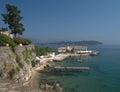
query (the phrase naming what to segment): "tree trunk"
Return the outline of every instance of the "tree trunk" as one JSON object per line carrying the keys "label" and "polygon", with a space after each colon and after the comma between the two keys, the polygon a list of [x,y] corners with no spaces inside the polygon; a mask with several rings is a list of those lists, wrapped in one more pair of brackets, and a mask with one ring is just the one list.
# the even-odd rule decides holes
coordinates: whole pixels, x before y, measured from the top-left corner
{"label": "tree trunk", "polygon": [[16,33],[14,33],[14,37],[16,38]]}

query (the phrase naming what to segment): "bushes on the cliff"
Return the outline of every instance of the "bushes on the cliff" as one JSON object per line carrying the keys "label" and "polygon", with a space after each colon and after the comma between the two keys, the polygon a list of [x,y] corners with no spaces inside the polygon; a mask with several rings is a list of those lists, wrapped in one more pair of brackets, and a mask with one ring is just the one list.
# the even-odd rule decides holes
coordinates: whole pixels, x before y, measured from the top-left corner
{"label": "bushes on the cliff", "polygon": [[47,47],[40,48],[36,46],[35,49],[36,54],[37,56],[46,55],[50,52],[54,52],[56,51],[51,48]]}
{"label": "bushes on the cliff", "polygon": [[32,67],[35,67],[36,63],[35,61],[31,61]]}
{"label": "bushes on the cliff", "polygon": [[20,57],[18,56],[16,56],[16,61],[21,69],[22,68],[25,66],[20,62]]}
{"label": "bushes on the cliff", "polygon": [[28,61],[27,59],[26,62],[29,66],[30,62],[29,59]]}
{"label": "bushes on the cliff", "polygon": [[17,37],[15,38],[14,39],[15,43],[18,44],[28,45],[32,43],[32,41],[31,40],[26,38]]}
{"label": "bushes on the cliff", "polygon": [[28,45],[32,43],[32,41],[30,39],[18,37],[17,38],[13,38],[13,39],[6,35],[2,34],[0,34],[0,46],[6,46],[6,44],[9,44],[9,46],[13,47],[17,45],[17,44],[20,45],[18,44]]}
{"label": "bushes on the cliff", "polygon": [[18,67],[16,67],[16,71],[19,72],[20,70],[20,68]]}
{"label": "bushes on the cliff", "polygon": [[16,44],[13,39],[6,35],[2,34],[0,34],[0,46],[6,46],[4,45],[8,44],[12,47],[14,47]]}

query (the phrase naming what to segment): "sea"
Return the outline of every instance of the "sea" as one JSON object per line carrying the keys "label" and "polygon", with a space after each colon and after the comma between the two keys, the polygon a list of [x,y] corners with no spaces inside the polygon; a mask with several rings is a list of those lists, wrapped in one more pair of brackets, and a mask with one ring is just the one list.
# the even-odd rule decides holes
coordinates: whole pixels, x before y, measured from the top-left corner
{"label": "sea", "polygon": [[37,79],[45,78],[49,80],[54,80],[59,81],[63,89],[63,92],[120,92],[120,45],[97,45],[93,46],[89,46],[90,51],[91,50],[98,51],[101,53],[97,56],[84,56],[74,57],[70,57],[60,62],[53,62],[52,65],[67,66],[75,67],[76,66],[83,66],[91,68],[89,69],[91,70],[81,71],[71,71],[65,72],[47,73],[40,73],[38,74],[39,78]]}

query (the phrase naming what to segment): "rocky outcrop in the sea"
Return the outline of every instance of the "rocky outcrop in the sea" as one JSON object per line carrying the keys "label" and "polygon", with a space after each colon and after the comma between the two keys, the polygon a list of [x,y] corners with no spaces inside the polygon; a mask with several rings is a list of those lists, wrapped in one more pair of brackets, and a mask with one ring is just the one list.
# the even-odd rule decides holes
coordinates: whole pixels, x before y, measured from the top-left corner
{"label": "rocky outcrop in the sea", "polygon": [[35,49],[34,45],[29,45],[27,46],[16,46],[15,48],[5,47],[0,47],[0,76],[3,77],[12,79],[18,82],[21,82],[22,83],[26,81],[31,77],[33,67],[32,69],[33,66],[34,68],[36,61],[35,63],[36,52],[35,54]]}
{"label": "rocky outcrop in the sea", "polygon": [[39,88],[44,91],[47,92],[55,92],[53,91],[58,92],[63,92],[63,89],[61,85],[58,81],[53,80],[41,79],[39,82]]}

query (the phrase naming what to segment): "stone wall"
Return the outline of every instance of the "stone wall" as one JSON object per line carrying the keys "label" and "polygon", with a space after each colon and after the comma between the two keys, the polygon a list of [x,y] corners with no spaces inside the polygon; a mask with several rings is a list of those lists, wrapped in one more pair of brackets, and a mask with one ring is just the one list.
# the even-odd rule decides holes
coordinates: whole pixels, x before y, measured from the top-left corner
{"label": "stone wall", "polygon": [[9,78],[14,80],[18,82],[24,82],[28,80],[31,76],[32,72],[32,62],[35,62],[36,52],[35,54],[35,49],[34,45],[28,45],[26,46],[16,46],[16,47],[12,49],[9,47],[0,47],[0,76],[3,77]]}

